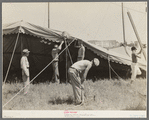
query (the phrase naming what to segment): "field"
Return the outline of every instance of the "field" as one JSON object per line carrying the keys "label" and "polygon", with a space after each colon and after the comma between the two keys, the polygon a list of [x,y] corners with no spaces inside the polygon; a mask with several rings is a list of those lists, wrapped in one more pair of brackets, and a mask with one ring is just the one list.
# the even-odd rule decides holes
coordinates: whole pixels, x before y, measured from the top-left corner
{"label": "field", "polygon": [[[86,97],[84,105],[79,106],[75,106],[73,102],[73,93],[72,88],[70,84],[59,84],[51,83],[31,84],[30,87],[30,92],[24,96],[22,92],[21,92],[11,101],[3,107],[3,110],[145,110],[146,108],[146,101],[147,97],[146,96],[146,92],[147,88],[146,87],[147,83],[146,79],[137,79],[134,83],[130,84],[129,85],[130,80],[113,80],[103,79],[105,80],[100,80],[93,82],[90,80],[85,81],[84,85],[85,87],[85,97]],[[2,103],[3,105],[9,101],[23,86],[22,83],[6,83],[5,87],[3,88],[2,95]]]}

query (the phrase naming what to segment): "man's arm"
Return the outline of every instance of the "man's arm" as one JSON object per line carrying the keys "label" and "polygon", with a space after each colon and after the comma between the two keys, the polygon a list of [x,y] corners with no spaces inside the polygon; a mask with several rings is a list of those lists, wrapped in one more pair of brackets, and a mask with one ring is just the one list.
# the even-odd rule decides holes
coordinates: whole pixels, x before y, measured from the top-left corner
{"label": "man's arm", "polygon": [[142,50],[141,48],[140,50],[137,54],[137,55],[141,54]]}
{"label": "man's arm", "polygon": [[62,47],[62,46],[64,42],[65,41],[62,41],[58,48],[60,51]]}
{"label": "man's arm", "polygon": [[85,47],[83,46],[82,52],[83,50],[83,56],[85,56]]}
{"label": "man's arm", "polygon": [[136,57],[140,58],[142,57],[138,56],[138,54],[136,54],[135,53]]}
{"label": "man's arm", "polygon": [[138,58],[142,58],[140,56],[136,55]]}
{"label": "man's arm", "polygon": [[90,69],[92,65],[90,63],[85,70],[82,78],[83,80],[84,81],[85,81],[87,76],[88,72]]}

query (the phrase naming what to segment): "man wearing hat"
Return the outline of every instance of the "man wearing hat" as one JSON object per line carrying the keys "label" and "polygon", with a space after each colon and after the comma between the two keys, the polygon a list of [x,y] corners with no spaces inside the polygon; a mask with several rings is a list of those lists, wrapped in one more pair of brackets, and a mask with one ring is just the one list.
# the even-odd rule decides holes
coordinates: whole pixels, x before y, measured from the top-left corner
{"label": "man wearing hat", "polygon": [[[83,84],[85,80],[86,82],[86,79],[88,72],[92,66],[99,66],[99,62],[100,63],[98,59],[96,58],[95,57],[92,61],[86,60],[82,60],[78,61],[71,66],[68,71],[69,78],[73,89],[74,97],[76,105],[80,104],[84,102],[84,86]],[[82,76],[79,75],[82,74]]]}
{"label": "man wearing hat", "polygon": [[27,93],[29,89],[29,85],[28,85],[30,81],[29,75],[30,77],[29,70],[29,63],[27,58],[29,55],[30,50],[29,52],[28,49],[24,49],[23,52],[21,60],[20,64],[21,63],[22,74],[22,78],[24,83],[24,88],[25,86],[24,90],[24,94],[28,94]]}
{"label": "man wearing hat", "polygon": [[137,58],[141,58],[142,57],[138,56],[139,53],[140,55],[141,51],[137,54],[136,51],[137,50],[136,47],[132,47],[131,49],[132,53],[131,55],[132,57],[132,61],[131,68],[132,72],[131,79],[131,83],[135,80],[137,75],[141,75],[141,72],[138,66],[137,62]]}

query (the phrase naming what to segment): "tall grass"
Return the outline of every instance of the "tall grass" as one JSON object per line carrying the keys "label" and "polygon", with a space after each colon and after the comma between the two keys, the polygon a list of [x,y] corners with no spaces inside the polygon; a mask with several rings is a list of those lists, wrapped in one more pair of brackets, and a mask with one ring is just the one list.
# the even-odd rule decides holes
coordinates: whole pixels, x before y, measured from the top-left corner
{"label": "tall grass", "polygon": [[[2,109],[7,110],[64,110],[68,109],[77,110],[145,110],[146,108],[146,79],[137,79],[134,83],[130,85],[128,79],[127,81],[121,80],[113,80],[103,79],[105,80],[100,80],[93,82],[90,80],[85,81],[84,85],[85,87],[85,101],[84,105],[80,106],[74,106],[72,86],[69,84],[57,84],[53,83],[49,84],[45,83],[37,84],[31,84],[30,87],[30,92],[24,96],[22,92],[19,94]],[[23,87],[22,83],[16,83],[10,84],[7,83],[4,88],[2,92],[2,104],[4,104],[16,94]]]}

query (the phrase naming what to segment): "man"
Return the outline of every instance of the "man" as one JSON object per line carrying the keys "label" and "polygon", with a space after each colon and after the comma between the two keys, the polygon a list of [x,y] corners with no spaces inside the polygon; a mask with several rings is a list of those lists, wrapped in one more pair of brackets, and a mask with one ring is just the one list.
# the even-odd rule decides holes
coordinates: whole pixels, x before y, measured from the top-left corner
{"label": "man", "polygon": [[24,94],[28,94],[27,93],[29,90],[29,85],[28,85],[30,81],[29,75],[30,77],[29,70],[29,63],[27,58],[29,55],[30,50],[29,52],[28,49],[24,49],[23,52],[22,58],[21,59],[21,63],[20,61],[21,65],[22,73],[22,77],[24,84],[24,88],[25,86],[24,90]]}
{"label": "man", "polygon": [[131,48],[132,54],[131,53],[132,58],[132,62],[131,66],[132,72],[131,79],[131,83],[135,80],[137,75],[141,75],[141,71],[140,70],[137,63],[137,58],[141,58],[142,57],[138,56],[138,54],[142,53],[140,51],[137,55],[136,51],[137,50],[136,47],[133,47]]}
{"label": "man", "polygon": [[78,41],[79,46],[74,46],[77,48],[79,48],[78,52],[78,56],[77,61],[84,60],[85,54],[85,48],[80,40],[79,43]]}
{"label": "man", "polygon": [[[74,94],[74,97],[76,105],[80,104],[84,102],[84,86],[83,84],[85,80],[86,82],[86,79],[88,72],[92,66],[98,66],[100,62],[99,61],[97,58],[95,58],[91,61],[87,60],[82,60],[78,61],[71,66],[68,71],[68,73],[72,86]],[[82,74],[82,76],[79,75]]]}
{"label": "man", "polygon": [[59,46],[57,45],[56,44],[52,50],[52,57],[54,60],[52,64],[53,68],[53,73],[54,71],[53,75],[52,80],[54,79],[56,83],[60,83],[59,76],[58,62],[59,61],[58,57],[58,53],[61,49],[64,42],[63,40]]}
{"label": "man", "polygon": [[80,43],[80,47],[78,51],[78,56],[77,61],[84,60],[85,54],[85,48],[82,43]]}

